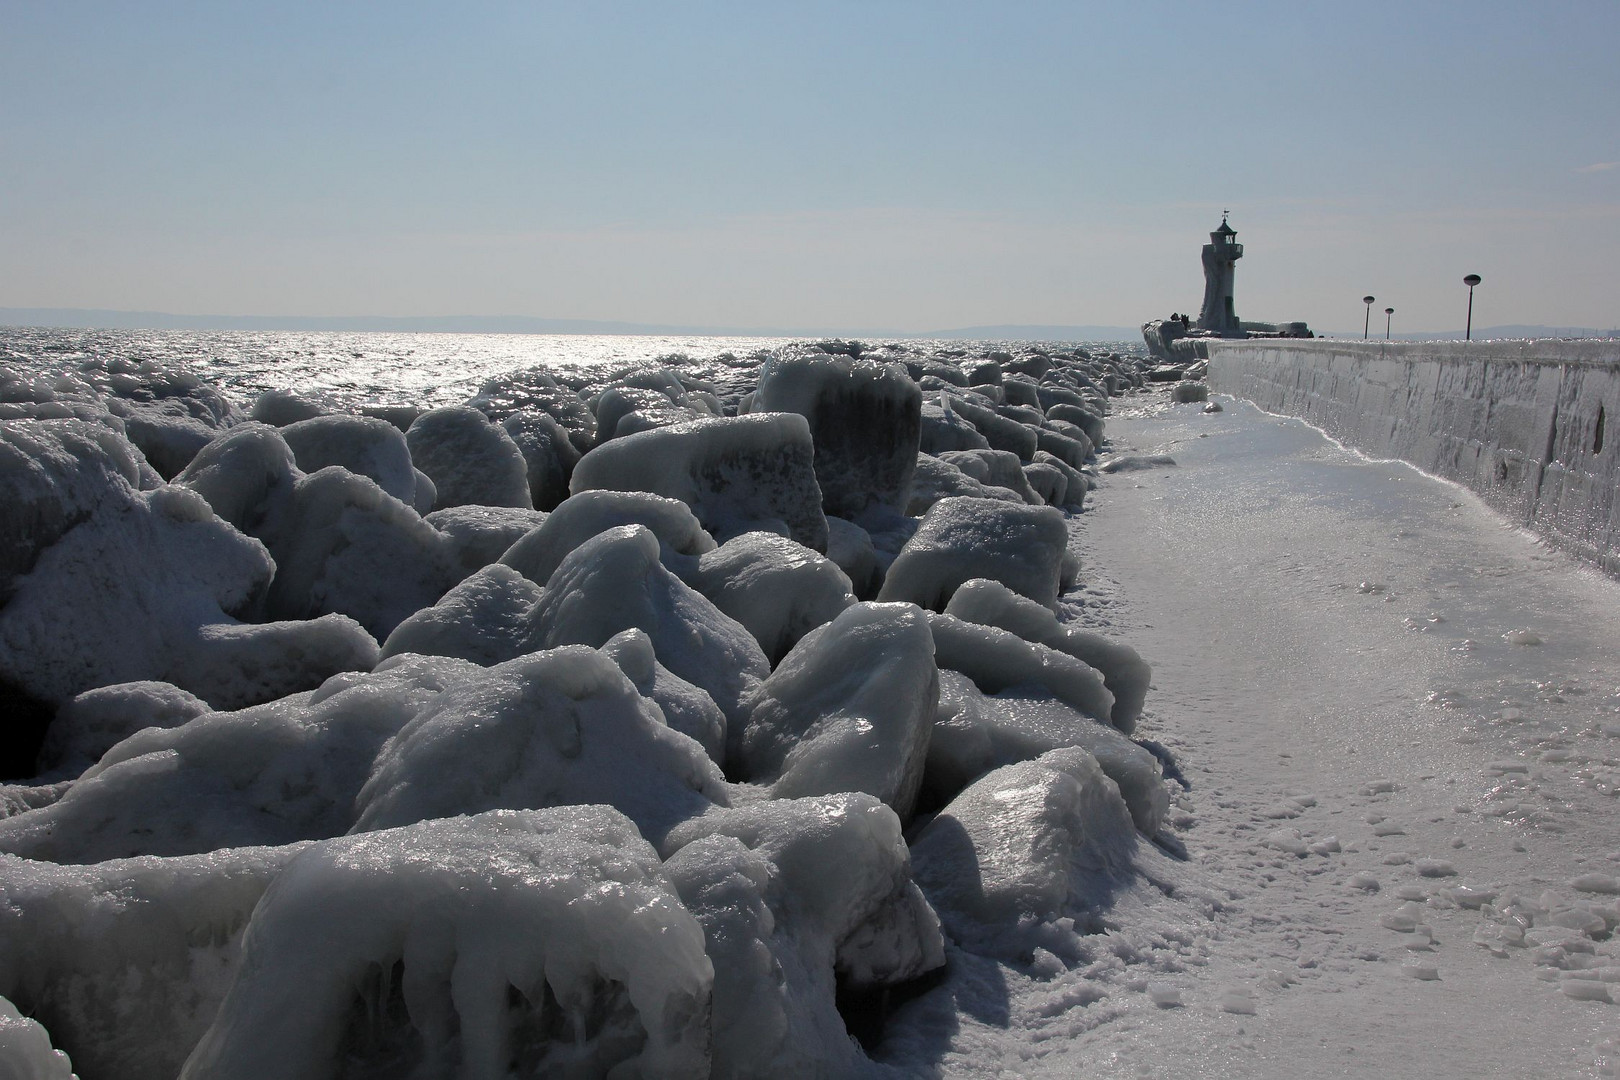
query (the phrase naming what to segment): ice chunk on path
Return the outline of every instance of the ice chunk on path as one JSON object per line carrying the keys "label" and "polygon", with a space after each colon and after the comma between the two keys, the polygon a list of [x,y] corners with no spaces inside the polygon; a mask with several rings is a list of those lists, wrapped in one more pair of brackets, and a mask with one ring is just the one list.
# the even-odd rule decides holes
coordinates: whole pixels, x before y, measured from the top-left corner
{"label": "ice chunk on path", "polygon": [[371,1075],[453,1074],[473,1080],[552,1074],[708,1077],[709,1011],[713,972],[699,924],[671,891],[656,854],[624,817],[605,807],[568,807],[550,811],[497,811],[470,818],[453,818],[316,844],[290,862],[260,903],[243,942],[243,964],[217,1015],[180,1075],[186,1080],[294,1080],[331,1075],[356,1056]]}

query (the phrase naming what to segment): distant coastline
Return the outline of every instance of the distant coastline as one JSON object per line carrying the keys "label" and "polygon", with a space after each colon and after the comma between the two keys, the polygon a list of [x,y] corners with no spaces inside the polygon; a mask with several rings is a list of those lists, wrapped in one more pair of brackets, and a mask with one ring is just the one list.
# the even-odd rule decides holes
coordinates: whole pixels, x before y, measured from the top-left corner
{"label": "distant coastline", "polygon": [[189,315],[160,312],[65,308],[0,308],[0,325],[43,328],[229,331],[547,334],[808,338],[843,337],[913,339],[1040,341],[1132,341],[1140,332],[1134,327],[1090,325],[988,325],[919,332],[887,328],[751,327],[659,324],[514,316],[327,316]]}

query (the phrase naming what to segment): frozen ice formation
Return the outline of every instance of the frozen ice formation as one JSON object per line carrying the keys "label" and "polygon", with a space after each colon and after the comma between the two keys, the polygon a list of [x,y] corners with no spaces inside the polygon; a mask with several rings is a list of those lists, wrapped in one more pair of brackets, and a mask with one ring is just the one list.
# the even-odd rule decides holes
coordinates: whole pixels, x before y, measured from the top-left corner
{"label": "frozen ice formation", "polygon": [[606,442],[584,456],[575,468],[571,484],[573,493],[596,489],[649,492],[686,502],[708,532],[719,540],[759,529],[781,532],[817,552],[827,549],[827,527],[814,468],[814,451],[808,422],[796,413],[752,413],[745,416],[699,419],[644,431]]}
{"label": "frozen ice formation", "polygon": [[449,818],[311,845],[292,859],[264,895],[243,938],[241,962],[216,1016],[179,1073],[184,1080],[298,1080],[345,1075],[446,1076],[493,1080],[515,1075],[706,1077],[709,1072],[709,1003],[714,974],[701,927],[676,896],[654,851],[625,818],[608,808],[591,806]]}
{"label": "frozen ice formation", "polygon": [[1049,608],[1056,606],[1068,537],[1063,513],[1052,508],[1016,505],[982,498],[954,497],[941,500],[929,508],[916,532],[889,569],[878,599],[888,601],[907,601],[932,610],[942,610],[958,586],[974,578],[989,578]]}
{"label": "frozen ice formation", "polygon": [[47,377],[0,374],[0,701],[20,703],[43,738],[13,754],[38,774],[0,791],[0,1070],[121,1078],[327,1076],[839,1076],[889,1073],[861,1045],[945,963],[947,946],[1058,971],[1076,955],[1075,935],[1108,923],[1112,890],[1133,887],[1169,807],[1160,758],[1127,737],[1141,714],[1150,671],[1131,648],[1060,622],[1057,599],[1078,573],[1066,519],[1088,494],[1107,390],[1131,383],[1130,364],[1025,348],[1002,354],[828,340],[745,357],[515,373],[487,382],[466,405],[426,408],[271,391],[245,414],[213,387],[164,364],[93,360]]}

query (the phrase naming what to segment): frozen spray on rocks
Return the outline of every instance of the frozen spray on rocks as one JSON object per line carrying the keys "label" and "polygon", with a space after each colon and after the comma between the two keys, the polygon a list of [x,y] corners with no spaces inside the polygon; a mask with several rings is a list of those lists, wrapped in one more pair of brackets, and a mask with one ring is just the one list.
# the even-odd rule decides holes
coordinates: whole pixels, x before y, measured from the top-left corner
{"label": "frozen spray on rocks", "polygon": [[1110,397],[1144,382],[1142,361],[1070,348],[995,352],[837,341],[603,369],[529,370],[491,381],[463,404],[423,409],[274,392],[239,402],[184,367],[113,357],[0,369],[0,686],[8,700],[0,845],[0,1071],[92,1077],[889,1075],[930,1070],[946,1047],[885,1039],[884,1021],[952,1009],[952,972],[995,962],[1034,971],[1084,964],[1089,936],[1116,922],[1112,898],[1165,872],[1153,843],[1169,806],[1159,758],[1133,740],[1150,672],[1129,645],[1065,624],[1064,593],[1081,575],[1068,524],[1085,499]]}

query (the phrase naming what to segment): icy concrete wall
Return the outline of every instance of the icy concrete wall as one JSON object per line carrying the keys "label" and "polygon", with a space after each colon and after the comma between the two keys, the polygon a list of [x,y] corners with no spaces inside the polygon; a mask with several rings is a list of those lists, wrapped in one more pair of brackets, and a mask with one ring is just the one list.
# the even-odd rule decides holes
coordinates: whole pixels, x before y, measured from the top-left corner
{"label": "icy concrete wall", "polygon": [[1377,342],[1249,340],[1210,343],[1209,381],[1214,390],[1250,400],[1266,410],[1302,418],[1344,443],[1371,455],[1404,459],[1426,471],[1466,485],[1510,518],[1620,577],[1620,427],[1620,341],[1573,340],[1395,343]]}

